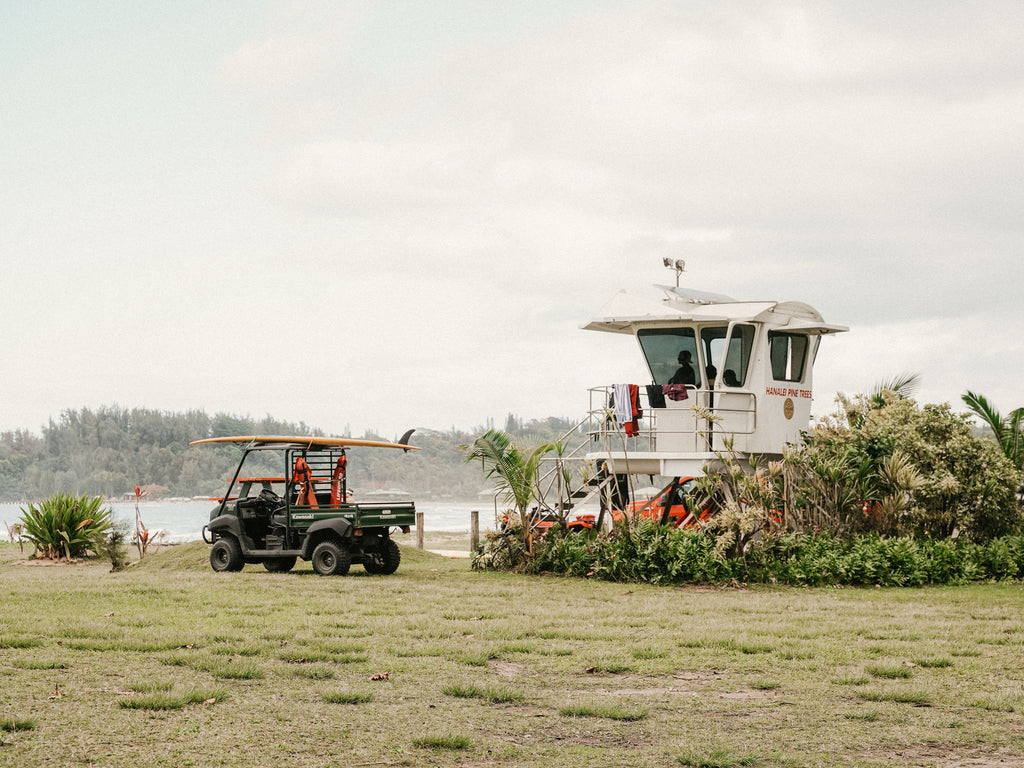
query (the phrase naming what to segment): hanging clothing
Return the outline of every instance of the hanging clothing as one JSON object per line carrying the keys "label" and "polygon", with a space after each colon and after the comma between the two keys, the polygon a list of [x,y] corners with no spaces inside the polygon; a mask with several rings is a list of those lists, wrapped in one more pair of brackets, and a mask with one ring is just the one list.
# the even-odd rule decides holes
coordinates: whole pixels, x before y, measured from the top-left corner
{"label": "hanging clothing", "polygon": [[662,386],[662,389],[664,396],[673,401],[682,401],[688,399],[688,395],[687,386],[682,384],[667,384]]}
{"label": "hanging clothing", "polygon": [[640,403],[639,386],[631,384],[629,387],[629,400],[632,419],[626,426],[626,432],[627,436],[633,436],[639,433],[639,420],[643,415]]}
{"label": "hanging clothing", "polygon": [[632,420],[632,414],[630,406],[629,391],[629,384],[617,384],[613,386],[612,397],[612,406],[615,419],[617,424],[623,425]]}
{"label": "hanging clothing", "polygon": [[649,404],[651,408],[662,408],[666,407],[665,398],[662,385],[647,385],[646,390]]}
{"label": "hanging clothing", "polygon": [[640,405],[639,386],[634,384],[616,384],[613,388],[612,397],[613,401],[612,405],[616,422],[623,427],[627,436],[634,436],[639,433],[639,420],[643,415]]}

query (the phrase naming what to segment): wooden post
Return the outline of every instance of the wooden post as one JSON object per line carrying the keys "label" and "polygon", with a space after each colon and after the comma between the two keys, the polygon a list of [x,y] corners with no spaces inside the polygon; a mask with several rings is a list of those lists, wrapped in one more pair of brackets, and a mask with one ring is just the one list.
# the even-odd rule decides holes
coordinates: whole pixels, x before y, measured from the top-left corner
{"label": "wooden post", "polygon": [[479,510],[471,510],[471,554],[475,554],[479,548]]}
{"label": "wooden post", "polygon": [[416,531],[417,547],[420,549],[424,549],[424,513],[421,511],[416,511]]}

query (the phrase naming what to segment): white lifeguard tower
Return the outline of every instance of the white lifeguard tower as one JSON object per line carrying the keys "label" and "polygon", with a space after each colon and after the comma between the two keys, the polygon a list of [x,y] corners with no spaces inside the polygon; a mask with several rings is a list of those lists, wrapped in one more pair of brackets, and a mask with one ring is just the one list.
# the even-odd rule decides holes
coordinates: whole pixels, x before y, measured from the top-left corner
{"label": "white lifeguard tower", "polygon": [[741,464],[753,457],[776,458],[808,428],[813,389],[813,365],[822,336],[849,330],[844,326],[826,323],[819,312],[806,303],[794,301],[736,301],[726,296],[677,287],[684,263],[665,261],[677,271],[677,286],[655,286],[665,293],[661,300],[640,298],[621,292],[583,329],[635,335],[650,374],[650,380],[591,388],[586,459],[610,475],[698,476],[727,447]]}

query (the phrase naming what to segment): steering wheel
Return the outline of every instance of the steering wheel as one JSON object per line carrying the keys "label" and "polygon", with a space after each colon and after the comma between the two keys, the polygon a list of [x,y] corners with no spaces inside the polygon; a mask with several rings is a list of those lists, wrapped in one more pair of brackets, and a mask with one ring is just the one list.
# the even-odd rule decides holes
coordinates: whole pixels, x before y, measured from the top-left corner
{"label": "steering wheel", "polygon": [[262,489],[257,498],[259,505],[267,510],[271,514],[284,504],[283,499],[271,489]]}

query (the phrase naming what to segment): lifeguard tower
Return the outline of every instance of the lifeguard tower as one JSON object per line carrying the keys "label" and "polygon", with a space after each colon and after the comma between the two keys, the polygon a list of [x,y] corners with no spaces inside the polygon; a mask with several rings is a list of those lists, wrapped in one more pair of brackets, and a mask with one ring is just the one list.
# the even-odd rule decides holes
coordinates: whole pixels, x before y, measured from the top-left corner
{"label": "lifeguard tower", "polygon": [[665,293],[661,300],[639,298],[620,291],[584,329],[636,336],[651,379],[591,388],[587,427],[586,461],[622,487],[627,475],[658,475],[671,478],[702,475],[707,465],[728,449],[737,461],[748,464],[752,457],[776,458],[808,428],[813,389],[813,366],[822,336],[849,330],[844,326],[827,323],[813,306],[797,301],[736,301],[726,296],[682,288],[678,284],[684,262],[666,260],[666,266],[676,269],[676,286],[655,286]]}

